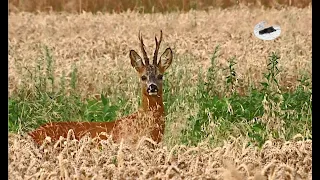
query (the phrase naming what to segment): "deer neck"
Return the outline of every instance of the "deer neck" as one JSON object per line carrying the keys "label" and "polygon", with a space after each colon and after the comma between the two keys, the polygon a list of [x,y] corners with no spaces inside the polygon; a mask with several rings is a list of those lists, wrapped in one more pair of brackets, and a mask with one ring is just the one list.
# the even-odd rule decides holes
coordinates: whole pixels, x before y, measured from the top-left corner
{"label": "deer neck", "polygon": [[159,92],[160,93],[156,96],[150,96],[144,93],[142,93],[142,109],[144,112],[148,112],[152,111],[153,113],[156,117],[160,117],[164,116],[164,111],[163,96],[161,91],[161,93]]}

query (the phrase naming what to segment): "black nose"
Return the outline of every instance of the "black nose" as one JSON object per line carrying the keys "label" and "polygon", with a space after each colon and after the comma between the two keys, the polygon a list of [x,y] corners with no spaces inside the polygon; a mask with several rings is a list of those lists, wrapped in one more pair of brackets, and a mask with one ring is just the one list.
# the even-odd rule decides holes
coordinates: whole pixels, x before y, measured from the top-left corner
{"label": "black nose", "polygon": [[151,84],[151,86],[150,84],[147,90],[149,93],[154,93],[158,91],[158,89],[156,85],[155,84]]}

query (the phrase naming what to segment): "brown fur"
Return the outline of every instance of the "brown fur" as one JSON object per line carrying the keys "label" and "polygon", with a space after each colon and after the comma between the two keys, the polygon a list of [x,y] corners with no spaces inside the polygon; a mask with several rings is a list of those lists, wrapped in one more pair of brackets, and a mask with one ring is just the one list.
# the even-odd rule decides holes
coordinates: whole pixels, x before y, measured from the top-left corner
{"label": "brown fur", "polygon": [[[92,138],[98,136],[102,139],[109,138],[105,135],[100,134],[101,132],[105,132],[113,137],[113,140],[118,142],[122,139],[133,139],[135,142],[139,136],[148,135],[155,141],[159,143],[162,139],[165,126],[164,115],[165,117],[163,99],[162,78],[159,78],[171,64],[172,58],[172,50],[168,47],[161,56],[159,63],[157,63],[157,56],[162,37],[162,30],[159,42],[155,37],[156,47],[154,55],[153,63],[149,65],[149,60],[145,51],[143,41],[141,35],[139,36],[141,49],[145,63],[143,63],[142,58],[133,50],[130,51],[129,56],[131,60],[131,65],[135,68],[139,75],[139,77],[145,76],[145,79],[141,79],[142,101],[142,106],[140,111],[112,122],[56,122],[48,123],[29,133],[30,136],[34,139],[36,143],[41,144],[46,137],[47,136],[51,137],[51,141],[57,141],[61,136],[66,138],[69,130],[72,129],[76,139],[79,139],[85,135],[89,134]],[[149,95],[148,88],[151,84],[157,85],[157,95]]]}

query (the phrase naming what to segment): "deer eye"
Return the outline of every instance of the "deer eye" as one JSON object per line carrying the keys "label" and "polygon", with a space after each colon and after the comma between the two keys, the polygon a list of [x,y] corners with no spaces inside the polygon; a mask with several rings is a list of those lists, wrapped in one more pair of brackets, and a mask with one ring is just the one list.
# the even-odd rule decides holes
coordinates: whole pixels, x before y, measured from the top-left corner
{"label": "deer eye", "polygon": [[159,74],[158,77],[159,80],[162,80],[163,79],[163,75]]}
{"label": "deer eye", "polygon": [[141,75],[141,80],[144,81],[148,80],[147,79],[147,78],[144,74],[142,77]]}

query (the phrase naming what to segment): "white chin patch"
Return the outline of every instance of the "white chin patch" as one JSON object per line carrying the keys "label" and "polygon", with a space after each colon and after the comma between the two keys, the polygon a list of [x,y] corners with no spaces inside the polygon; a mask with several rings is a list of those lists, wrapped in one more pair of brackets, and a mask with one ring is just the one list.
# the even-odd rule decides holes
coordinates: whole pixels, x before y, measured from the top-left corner
{"label": "white chin patch", "polygon": [[157,95],[157,92],[149,92],[148,94],[152,96]]}

